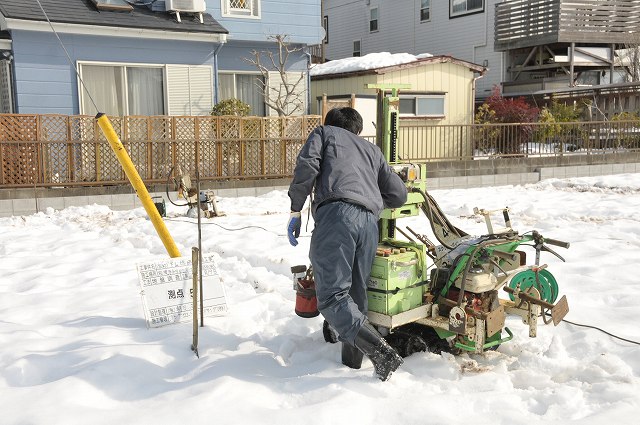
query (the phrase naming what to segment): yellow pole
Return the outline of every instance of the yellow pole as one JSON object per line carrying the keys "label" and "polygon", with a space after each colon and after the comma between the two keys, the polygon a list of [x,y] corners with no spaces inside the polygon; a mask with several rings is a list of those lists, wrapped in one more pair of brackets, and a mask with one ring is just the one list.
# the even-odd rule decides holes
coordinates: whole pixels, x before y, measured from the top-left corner
{"label": "yellow pole", "polygon": [[145,186],[123,145],[119,139],[108,118],[105,113],[99,113],[95,116],[102,131],[123,168],[125,173],[135,190],[154,226],[154,227],[171,258],[180,257],[181,255],[166,227]]}

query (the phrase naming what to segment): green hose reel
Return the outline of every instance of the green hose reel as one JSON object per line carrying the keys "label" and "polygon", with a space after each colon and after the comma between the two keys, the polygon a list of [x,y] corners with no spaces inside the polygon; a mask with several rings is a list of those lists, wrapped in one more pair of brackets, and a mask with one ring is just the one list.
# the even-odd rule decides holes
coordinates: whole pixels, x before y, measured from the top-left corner
{"label": "green hose reel", "polygon": [[[557,283],[553,275],[545,269],[540,269],[537,273],[532,270],[527,270],[517,273],[511,280],[507,286],[515,290],[519,284],[520,291],[526,292],[530,287],[536,288],[540,293],[541,299],[551,304],[555,303],[559,291]],[[512,302],[515,298],[513,294],[508,294]]]}

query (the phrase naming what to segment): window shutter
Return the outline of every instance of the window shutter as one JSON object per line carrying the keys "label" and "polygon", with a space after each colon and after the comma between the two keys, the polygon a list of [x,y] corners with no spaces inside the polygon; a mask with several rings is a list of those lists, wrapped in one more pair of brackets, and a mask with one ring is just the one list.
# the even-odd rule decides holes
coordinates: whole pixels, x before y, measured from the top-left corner
{"label": "window shutter", "polygon": [[211,66],[204,65],[200,66],[176,65],[167,65],[167,81],[168,115],[208,115],[211,110],[213,103],[213,79]]}
{"label": "window shutter", "polygon": [[191,66],[189,69],[189,82],[191,111],[191,115],[209,115],[213,106],[213,81],[212,68],[209,66]]}
{"label": "window shutter", "polygon": [[168,115],[190,115],[189,100],[189,72],[187,66],[171,65],[167,65],[167,93]]}

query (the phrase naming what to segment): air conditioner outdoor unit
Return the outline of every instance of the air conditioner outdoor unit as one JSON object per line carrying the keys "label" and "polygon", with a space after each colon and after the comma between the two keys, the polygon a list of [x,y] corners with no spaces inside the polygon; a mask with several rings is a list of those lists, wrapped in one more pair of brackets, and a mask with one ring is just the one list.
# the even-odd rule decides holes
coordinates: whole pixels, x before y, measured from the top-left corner
{"label": "air conditioner outdoor unit", "polygon": [[203,18],[202,13],[206,11],[206,5],[205,0],[165,0],[165,10],[171,12],[175,12],[177,21],[181,22],[180,12],[191,13],[197,13],[199,16],[200,23],[203,23]]}
{"label": "air conditioner outdoor unit", "polygon": [[206,7],[205,0],[165,0],[165,11],[173,11],[193,13],[200,13],[206,11]]}

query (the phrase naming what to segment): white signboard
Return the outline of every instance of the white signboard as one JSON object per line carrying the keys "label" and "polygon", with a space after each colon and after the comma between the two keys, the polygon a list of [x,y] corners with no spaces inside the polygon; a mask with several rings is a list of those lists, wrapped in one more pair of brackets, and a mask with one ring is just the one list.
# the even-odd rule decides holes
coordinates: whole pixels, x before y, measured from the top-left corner
{"label": "white signboard", "polygon": [[[144,312],[148,327],[157,327],[180,322],[191,321],[193,316],[193,290],[192,263],[190,258],[180,257],[137,264]],[[217,267],[212,254],[203,255],[202,273],[203,287],[203,300],[204,316],[218,316],[227,313],[227,307],[224,288],[220,280]],[[198,314],[200,314],[200,303],[198,299]]]}

